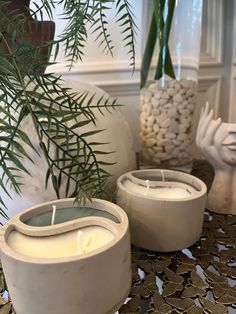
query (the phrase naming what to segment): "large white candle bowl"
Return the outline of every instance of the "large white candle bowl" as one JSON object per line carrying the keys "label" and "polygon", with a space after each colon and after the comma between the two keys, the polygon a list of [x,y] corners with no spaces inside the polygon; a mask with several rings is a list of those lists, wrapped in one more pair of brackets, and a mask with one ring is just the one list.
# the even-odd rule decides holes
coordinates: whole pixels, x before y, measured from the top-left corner
{"label": "large white candle bowl", "polygon": [[128,295],[131,285],[131,262],[129,229],[127,216],[121,208],[109,202],[95,199],[91,202],[86,202],[85,207],[80,209],[73,199],[66,199],[42,204],[29,209],[11,219],[2,234],[1,249],[1,259],[7,284],[16,314],[67,314],[71,313],[86,314],[103,314],[108,313],[112,314],[121,306]]}
{"label": "large white candle bowl", "polygon": [[164,252],[179,250],[188,247],[196,242],[200,237],[202,228],[206,198],[206,186],[201,180],[191,175],[177,171],[167,170],[155,170],[141,170],[130,172],[121,176],[118,180],[117,202],[126,212],[129,218],[131,233],[131,242],[135,245],[150,250]]}

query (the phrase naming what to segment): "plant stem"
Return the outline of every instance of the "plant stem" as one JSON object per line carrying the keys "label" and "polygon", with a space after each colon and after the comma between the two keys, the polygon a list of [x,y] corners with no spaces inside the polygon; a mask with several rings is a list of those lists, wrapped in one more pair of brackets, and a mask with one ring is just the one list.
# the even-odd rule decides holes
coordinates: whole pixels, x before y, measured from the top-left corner
{"label": "plant stem", "polygon": [[[172,23],[176,0],[161,0],[159,1],[165,2],[164,7],[162,3],[160,13],[161,13],[163,20],[163,24],[161,21],[161,27],[162,31],[159,35],[160,41],[160,52],[155,75],[155,79],[160,79],[164,74],[165,73],[171,77],[171,78],[175,79],[175,75],[171,58],[168,44],[170,33]],[[163,18],[165,8],[167,2],[168,10],[166,21],[164,21],[164,16]],[[156,11],[156,17],[158,14],[157,9]]]}
{"label": "plant stem", "polygon": [[157,39],[157,25],[155,13],[153,13],[152,19],[149,31],[147,42],[142,60],[141,71],[141,88],[142,88],[146,85],[148,74],[150,67],[154,51]]}

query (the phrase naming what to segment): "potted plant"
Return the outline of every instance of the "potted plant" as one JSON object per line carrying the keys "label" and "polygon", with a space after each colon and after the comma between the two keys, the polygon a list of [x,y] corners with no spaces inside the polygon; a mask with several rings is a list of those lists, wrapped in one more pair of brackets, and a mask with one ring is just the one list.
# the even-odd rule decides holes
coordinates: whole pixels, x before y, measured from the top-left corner
{"label": "potted plant", "polygon": [[[124,46],[128,46],[131,66],[135,67],[135,37],[136,25],[130,4],[128,0],[108,1],[80,1],[76,6],[73,0],[39,1],[34,10],[29,10],[29,0],[20,1],[16,0],[8,1],[0,0],[0,103],[0,187],[3,193],[11,198],[11,190],[21,195],[21,177],[25,172],[30,174],[30,170],[25,161],[31,161],[29,150],[36,152],[49,168],[45,174],[46,187],[50,182],[59,199],[61,194],[68,197],[75,197],[79,202],[103,195],[105,186],[110,174],[103,168],[108,164],[97,157],[104,156],[109,152],[100,149],[100,143],[91,141],[90,137],[99,131],[79,133],[74,130],[97,122],[93,109],[104,111],[117,105],[116,101],[103,97],[97,98],[94,106],[94,95],[88,97],[86,92],[78,94],[64,87],[59,77],[52,73],[44,73],[45,68],[55,61],[59,50],[64,47],[66,56],[71,68],[78,60],[82,60],[89,27],[96,34],[98,43],[103,47],[105,52],[112,54],[114,49],[107,25],[106,13],[113,6],[117,13],[117,21],[123,34]],[[58,39],[53,39],[54,26],[52,22],[43,23],[41,19],[45,10],[50,18],[53,19],[53,8],[58,4],[63,4],[62,18],[68,19],[67,27]],[[1,196],[1,214],[6,218],[5,202]],[[32,123],[33,131],[26,132],[22,125]],[[48,62],[48,55],[51,51],[52,57]],[[36,31],[38,36],[33,36]]]}

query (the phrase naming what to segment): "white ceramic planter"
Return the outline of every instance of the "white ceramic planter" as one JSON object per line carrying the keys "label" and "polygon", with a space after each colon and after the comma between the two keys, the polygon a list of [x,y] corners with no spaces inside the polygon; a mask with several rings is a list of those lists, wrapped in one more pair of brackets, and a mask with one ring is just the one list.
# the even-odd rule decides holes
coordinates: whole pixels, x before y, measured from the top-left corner
{"label": "white ceramic planter", "polygon": [[[204,183],[194,176],[181,172],[169,170],[155,170],[141,170],[130,172],[121,176],[118,181],[117,204],[121,206],[126,212],[129,218],[131,233],[131,242],[135,245],[150,250],[164,252],[179,250],[190,246],[198,240],[201,234],[205,206],[207,197],[206,194],[207,189]],[[124,186],[124,181],[128,178],[141,185],[145,185],[147,178],[152,183],[162,181],[161,171],[164,175],[166,181],[172,181],[186,184],[190,186],[195,192],[187,198],[177,199],[158,199],[151,196],[139,194],[131,191]]]}
{"label": "white ceramic planter", "polygon": [[[91,203],[87,201],[86,206],[110,213],[118,219],[119,223],[103,217],[92,216],[57,224],[53,226],[36,227],[27,225],[24,222],[33,217],[51,210],[51,205],[56,204],[58,209],[76,206],[73,199],[64,199],[35,206],[12,218],[2,233],[1,240],[1,259],[8,287],[16,314],[84,314],[113,314],[123,303],[129,293],[131,282],[131,261],[128,219],[123,210],[116,205],[106,201],[95,200]],[[101,226],[112,232],[115,236],[113,240],[104,246],[91,252],[78,256],[59,258],[36,258],[17,253],[8,245],[8,238],[11,232],[15,230],[32,237],[40,236],[41,237],[63,233],[83,227],[92,225]]]}

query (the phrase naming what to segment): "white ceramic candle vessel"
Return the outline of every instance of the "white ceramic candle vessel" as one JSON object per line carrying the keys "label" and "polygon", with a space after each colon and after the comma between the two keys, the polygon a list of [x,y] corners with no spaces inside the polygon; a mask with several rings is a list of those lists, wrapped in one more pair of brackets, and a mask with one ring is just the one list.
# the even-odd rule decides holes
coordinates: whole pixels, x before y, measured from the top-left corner
{"label": "white ceramic candle vessel", "polygon": [[206,200],[206,186],[201,180],[191,175],[177,171],[152,169],[154,170],[138,170],[122,175],[118,180],[117,202],[126,212],[129,218],[131,233],[131,242],[135,245],[150,250],[164,252],[176,251],[190,246],[198,240],[201,234]]}
{"label": "white ceramic candle vessel", "polygon": [[[122,209],[116,205],[107,201],[95,199],[91,202],[87,202],[80,213],[80,208],[74,203],[74,199],[66,199],[45,203],[31,208],[12,218],[1,233],[1,259],[6,280],[16,314],[65,314],[69,313],[88,314],[113,314],[123,303],[128,296],[131,285],[131,264],[130,241],[128,222],[128,218]],[[53,213],[52,206],[56,206],[57,210]],[[86,216],[86,207],[88,212]]]}

